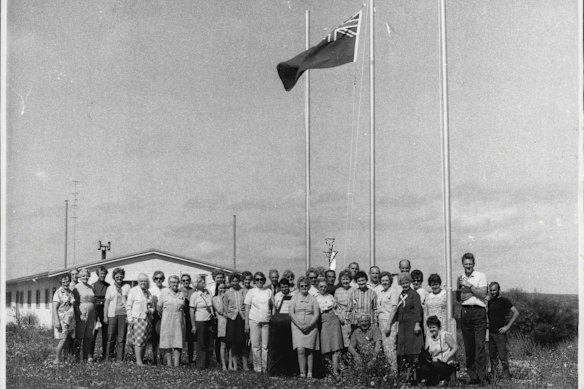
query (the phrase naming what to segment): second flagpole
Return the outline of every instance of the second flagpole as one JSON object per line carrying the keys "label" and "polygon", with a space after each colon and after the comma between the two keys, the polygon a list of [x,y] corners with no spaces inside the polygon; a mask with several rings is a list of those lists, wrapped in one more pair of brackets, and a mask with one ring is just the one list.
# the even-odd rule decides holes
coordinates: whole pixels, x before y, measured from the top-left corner
{"label": "second flagpole", "polygon": [[374,0],[370,0],[369,4],[370,42],[369,52],[370,74],[370,267],[376,265],[375,250],[375,53],[374,49],[375,44],[374,37]]}
{"label": "second flagpole", "polygon": [[[307,270],[311,265],[310,217],[310,72],[308,69],[305,73],[305,139],[306,143],[305,158],[305,227],[306,267]],[[306,30],[305,33],[305,40],[306,50],[310,49],[309,42],[309,23],[310,15],[309,10],[306,10],[305,17]]]}

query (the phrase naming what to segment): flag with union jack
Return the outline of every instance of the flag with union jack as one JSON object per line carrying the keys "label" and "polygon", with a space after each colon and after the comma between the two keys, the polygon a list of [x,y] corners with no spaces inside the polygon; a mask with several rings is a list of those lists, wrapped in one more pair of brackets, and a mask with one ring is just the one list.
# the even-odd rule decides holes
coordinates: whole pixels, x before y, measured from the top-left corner
{"label": "flag with union jack", "polygon": [[318,44],[303,52],[288,61],[277,64],[277,71],[286,91],[290,91],[304,72],[309,69],[328,68],[339,66],[356,60],[362,12],[361,10],[332,31],[322,40]]}

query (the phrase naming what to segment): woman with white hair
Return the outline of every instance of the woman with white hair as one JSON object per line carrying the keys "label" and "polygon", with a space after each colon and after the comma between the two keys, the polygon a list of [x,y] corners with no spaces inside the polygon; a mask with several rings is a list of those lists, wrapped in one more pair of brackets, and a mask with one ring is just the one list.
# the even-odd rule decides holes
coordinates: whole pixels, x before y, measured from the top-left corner
{"label": "woman with white hair", "polygon": [[143,366],[143,360],[146,346],[150,340],[150,336],[152,331],[152,321],[154,310],[153,297],[149,290],[149,280],[147,275],[143,273],[138,276],[138,285],[132,288],[128,294],[126,308],[128,327],[128,337],[134,345],[135,350],[136,362],[138,366]]}
{"label": "woman with white hair", "polygon": [[91,354],[94,330],[96,321],[95,300],[95,296],[93,288],[88,282],[90,277],[90,273],[88,269],[84,268],[79,271],[80,282],[75,286],[73,291],[75,302],[76,332],[76,357],[79,356],[80,349],[82,349],[82,361],[93,362]]}
{"label": "woman with white hair", "polygon": [[196,291],[191,295],[190,302],[190,312],[191,322],[193,323],[192,332],[196,337],[196,348],[195,352],[196,358],[196,367],[199,369],[207,369],[209,366],[209,359],[211,336],[212,319],[214,315],[212,304],[212,297],[206,288],[205,279],[199,276],[195,281]]}
{"label": "woman with white hair", "polygon": [[[180,280],[178,276],[173,275],[168,278],[168,288],[163,289],[157,303],[157,310],[161,318],[161,322],[159,348],[164,350],[165,363],[169,366],[179,367],[181,353],[185,336],[185,322],[183,310],[185,303],[185,295],[179,291],[179,286]],[[171,351],[172,353],[172,361],[171,358]]]}

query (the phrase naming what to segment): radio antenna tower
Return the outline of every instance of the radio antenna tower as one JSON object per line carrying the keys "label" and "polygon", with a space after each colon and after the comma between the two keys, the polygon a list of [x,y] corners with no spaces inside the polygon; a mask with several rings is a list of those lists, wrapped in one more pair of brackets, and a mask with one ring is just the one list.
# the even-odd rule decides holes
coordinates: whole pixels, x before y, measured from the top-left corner
{"label": "radio antenna tower", "polygon": [[73,228],[73,263],[76,263],[76,246],[77,240],[76,236],[78,220],[78,204],[79,196],[78,185],[82,182],[75,179],[71,181],[74,183],[74,192],[72,193],[74,197],[72,207],[71,205],[72,210]]}

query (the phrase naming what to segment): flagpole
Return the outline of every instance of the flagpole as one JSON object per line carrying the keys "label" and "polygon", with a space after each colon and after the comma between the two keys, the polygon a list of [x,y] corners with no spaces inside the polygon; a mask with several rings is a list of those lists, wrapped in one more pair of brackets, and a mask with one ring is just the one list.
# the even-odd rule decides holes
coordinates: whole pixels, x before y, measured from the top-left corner
{"label": "flagpole", "polygon": [[369,52],[370,74],[370,267],[375,265],[376,261],[375,260],[375,76],[374,27],[374,0],[369,0],[369,12],[370,42]]}
{"label": "flagpole", "polygon": [[441,66],[440,70],[441,82],[441,111],[442,119],[441,124],[442,146],[443,195],[444,233],[444,258],[446,270],[447,311],[447,330],[451,332],[450,323],[453,316],[452,295],[451,241],[450,193],[450,175],[449,138],[448,99],[447,60],[446,29],[446,17],[445,0],[440,0],[440,56]]}
{"label": "flagpole", "polygon": [[[305,138],[306,146],[305,155],[305,217],[305,228],[306,266],[307,270],[311,265],[310,219],[310,72],[308,69],[305,73]],[[309,42],[309,24],[310,14],[309,10],[306,10],[305,15],[305,22],[306,26],[305,35],[305,42],[306,50],[310,49]]]}

